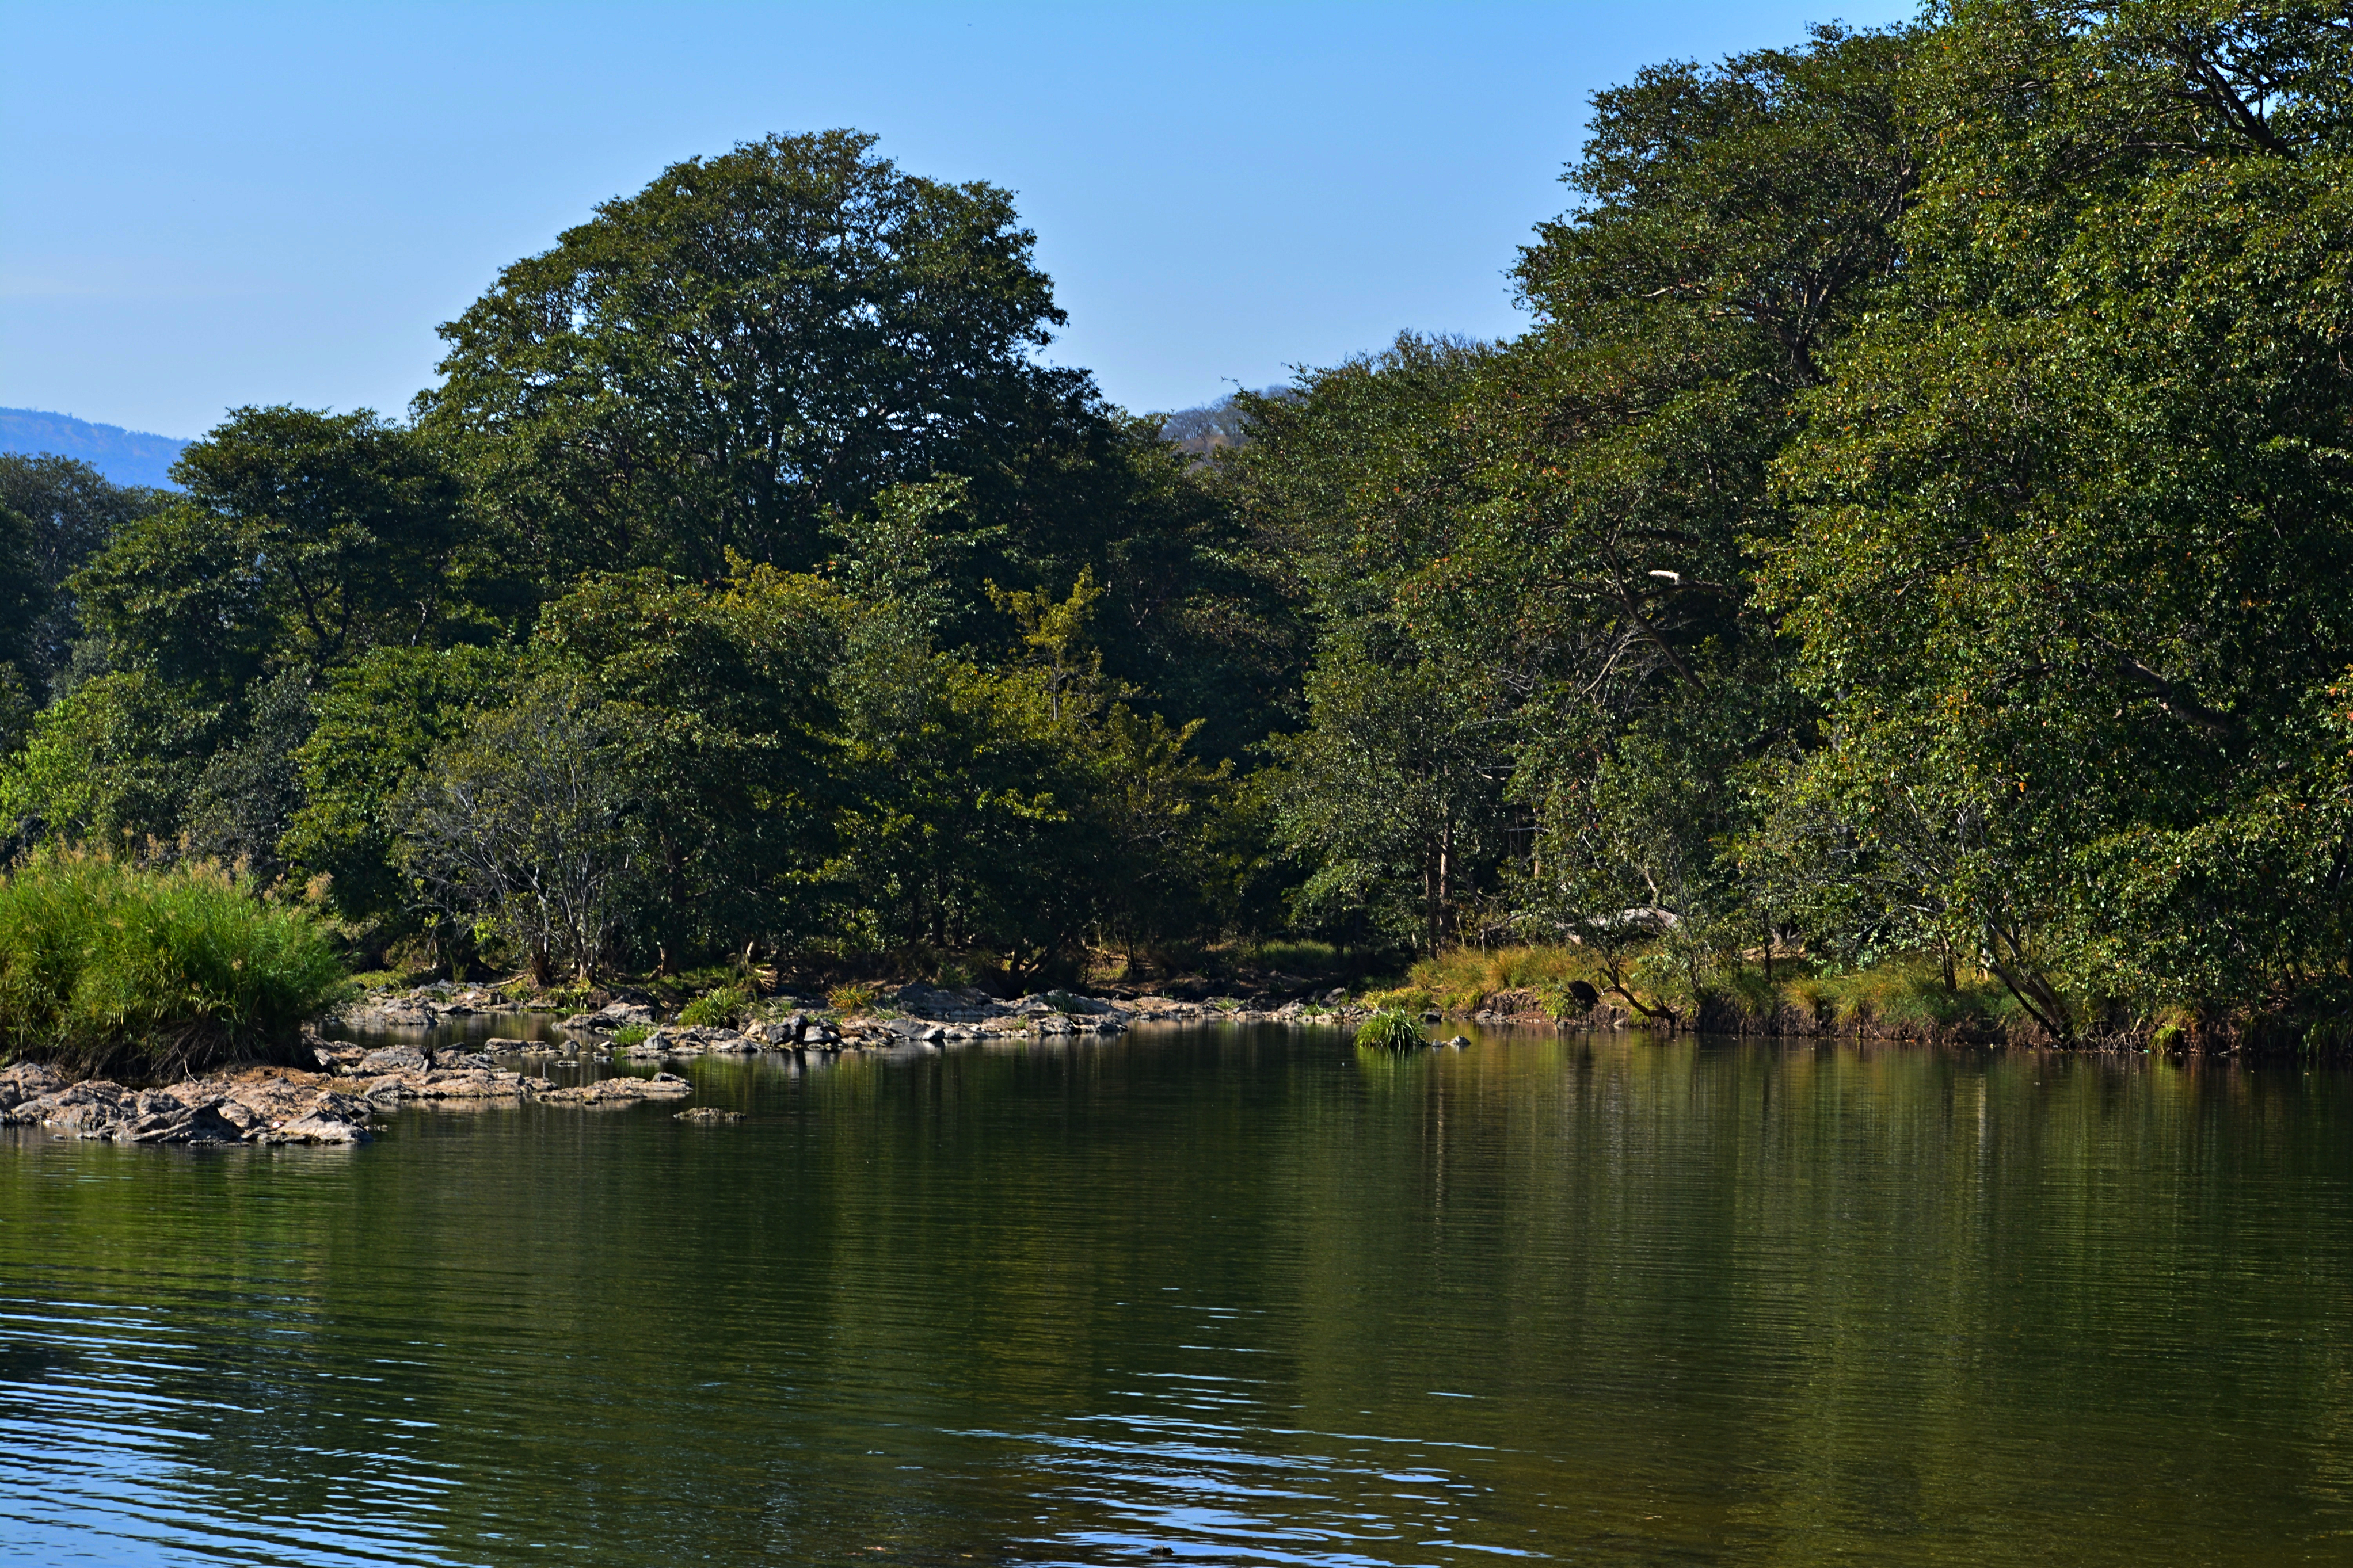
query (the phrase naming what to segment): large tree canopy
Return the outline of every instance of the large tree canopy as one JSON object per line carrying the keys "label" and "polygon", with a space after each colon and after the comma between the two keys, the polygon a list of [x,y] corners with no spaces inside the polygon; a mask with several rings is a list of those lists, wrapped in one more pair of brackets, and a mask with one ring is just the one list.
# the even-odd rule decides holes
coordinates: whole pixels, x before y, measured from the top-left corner
{"label": "large tree canopy", "polygon": [[134,519],[158,510],[174,499],[172,491],[114,485],[86,463],[58,456],[0,453],[0,506],[20,514],[26,526],[22,542],[23,559],[35,584],[40,607],[18,628],[28,642],[24,653],[27,678],[45,682],[65,671],[72,658],[72,645],[84,630],[69,581],[120,530]]}
{"label": "large tree canopy", "polygon": [[2290,994],[2344,961],[2353,805],[2344,797],[2339,691],[2353,657],[2353,174],[2348,30],[2341,14],[2300,5],[2058,6],[2007,1],[1961,7],[1906,89],[1933,147],[1895,305],[1844,347],[1782,474],[1799,519],[1769,585],[1803,647],[1800,679],[1828,707],[1835,742],[1810,758],[1797,794],[1841,847],[1820,880],[1879,885],[1881,933],[1898,943],[1935,932],[1976,950],[2061,1034],[2082,1025],[2063,992],[2173,1000]]}
{"label": "large tree canopy", "polygon": [[1897,89],[1915,36],[1821,29],[1805,47],[1659,68],[1597,98],[1592,139],[1567,178],[1580,202],[1523,253],[1517,274],[1538,328],[1512,344],[1483,346],[1402,339],[1389,353],[1303,377],[1289,399],[1241,398],[1251,438],[1221,464],[1268,574],[1304,602],[1321,634],[1307,731],[1274,748],[1288,772],[1272,820],[1308,871],[1301,910],[1361,909],[1430,943],[1482,920],[1559,935],[1646,909],[1686,930],[1736,900],[1718,861],[1736,801],[1726,773],[1804,736],[1772,620],[1751,602],[1760,553],[1787,525],[1767,483],[1771,458],[1802,425],[1797,400],[1900,271],[1897,228],[1917,178]]}
{"label": "large tree canopy", "polygon": [[465,455],[487,506],[554,579],[590,567],[654,565],[707,579],[725,574],[725,553],[801,570],[821,558],[827,513],[860,511],[886,486],[982,468],[1088,395],[1084,373],[1043,370],[1030,357],[1063,320],[1008,193],[984,184],[947,184],[906,174],[872,152],[875,137],[842,131],[765,140],[671,166],[637,195],[607,203],[548,252],[514,264],[444,334],[443,384],[418,400],[423,423]]}
{"label": "large tree canopy", "polygon": [[1397,949],[1518,935],[1576,940],[1638,1007],[1749,1006],[1795,942],[1816,967],[1896,962],[1913,981],[2048,1035],[2216,1017],[2314,1020],[2353,1003],[2353,27],[2307,0],[1955,0],[1909,25],[1651,69],[1598,96],[1565,215],[1539,226],[1515,268],[1532,330],[1498,343],[1414,337],[1234,403],[1210,437],[1177,444],[1036,355],[1061,318],[1005,192],[907,175],[854,132],[771,139],[679,165],[511,269],[459,321],[416,424],[247,409],[187,454],[185,499],[87,540],[0,464],[0,494],[79,574],[18,562],[0,583],[20,622],[51,589],[102,637],[15,638],[0,808],[24,833],[146,835],[332,885],[354,924],[466,936],[485,957],[588,966],[777,952],[1022,977],[1067,970],[1087,942],[1145,952],[1275,927]]}
{"label": "large tree canopy", "polygon": [[186,447],[174,471],[187,498],[118,528],[105,547],[73,581],[86,616],[105,631],[117,664],[147,666],[217,700],[234,696],[256,678],[302,663],[332,667],[374,646],[430,644],[440,635],[459,547],[457,485],[415,435],[364,410],[343,416],[282,407],[238,409],[207,437]]}

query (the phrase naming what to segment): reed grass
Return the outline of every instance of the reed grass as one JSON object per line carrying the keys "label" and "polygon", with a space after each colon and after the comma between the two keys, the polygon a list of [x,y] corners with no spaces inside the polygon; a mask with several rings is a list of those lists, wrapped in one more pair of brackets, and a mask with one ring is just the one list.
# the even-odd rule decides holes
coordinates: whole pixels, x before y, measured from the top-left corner
{"label": "reed grass", "polygon": [[1399,1009],[1376,1010],[1360,1027],[1356,1037],[1356,1045],[1393,1049],[1409,1049],[1427,1044],[1419,1026],[1408,1013]]}
{"label": "reed grass", "polygon": [[717,987],[688,1003],[679,1013],[677,1021],[683,1026],[704,1027],[739,1027],[749,1014],[751,998],[747,990],[739,985],[729,984]]}
{"label": "reed grass", "polygon": [[302,1061],[301,1025],[347,997],[352,989],[329,928],[306,907],[262,899],[217,865],[197,862],[150,868],[88,850],[47,848],[0,875],[0,1052],[12,1058],[47,1060],[68,1070],[167,1078],[235,1060]]}
{"label": "reed grass", "polygon": [[1585,1011],[1571,999],[1571,985],[1579,980],[1606,992],[1610,980],[1589,952],[1572,946],[1513,945],[1488,949],[1463,947],[1444,950],[1414,964],[1399,994],[1410,994],[1429,997],[1428,1005],[1452,1013],[1475,1012],[1498,997],[1528,1002],[1557,1017]]}

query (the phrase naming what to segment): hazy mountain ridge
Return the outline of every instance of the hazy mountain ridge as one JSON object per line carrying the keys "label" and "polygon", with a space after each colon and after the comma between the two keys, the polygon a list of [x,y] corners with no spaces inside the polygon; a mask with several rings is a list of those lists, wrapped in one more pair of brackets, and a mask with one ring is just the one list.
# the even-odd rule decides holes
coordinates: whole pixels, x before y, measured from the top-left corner
{"label": "hazy mountain ridge", "polygon": [[58,455],[86,462],[115,484],[129,486],[168,486],[168,470],[188,441],[86,421],[57,413],[20,408],[0,408],[0,452]]}
{"label": "hazy mountain ridge", "polygon": [[[1164,415],[1161,426],[1162,437],[1181,450],[1199,458],[1219,448],[1245,445],[1249,438],[1235,394],[1216,402]],[[1275,385],[1255,391],[1254,395],[1268,398],[1282,398],[1297,395],[1293,387]]]}

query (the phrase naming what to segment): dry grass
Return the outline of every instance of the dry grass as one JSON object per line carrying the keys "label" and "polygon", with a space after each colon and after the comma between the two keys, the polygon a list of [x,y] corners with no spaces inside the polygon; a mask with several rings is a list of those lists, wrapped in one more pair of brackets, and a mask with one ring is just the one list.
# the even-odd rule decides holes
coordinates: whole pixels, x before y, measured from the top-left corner
{"label": "dry grass", "polygon": [[1556,1017],[1584,1013],[1570,994],[1573,983],[1582,981],[1606,993],[1610,980],[1592,954],[1576,947],[1521,945],[1486,949],[1464,947],[1449,950],[1417,963],[1409,974],[1409,990],[1430,1005],[1450,1012],[1474,1013],[1503,993],[1527,993],[1540,1008]]}
{"label": "dry grass", "polygon": [[1468,1014],[1490,1007],[1504,1012],[1540,1010],[1560,1018],[1583,1014],[1571,991],[1579,980],[1609,1000],[1625,1004],[1630,991],[1638,1012],[1688,1026],[1952,1037],[1990,1037],[2014,1032],[2021,1023],[2017,1005],[1990,976],[1962,974],[1948,987],[1938,966],[1926,959],[1903,956],[1859,972],[1825,975],[1800,959],[1778,958],[1770,980],[1755,959],[1705,968],[1696,994],[1683,967],[1661,954],[1632,954],[1621,960],[1615,977],[1599,956],[1581,947],[1527,945],[1489,949],[1456,948],[1416,963],[1400,986],[1369,993],[1363,1000],[1372,1007]]}

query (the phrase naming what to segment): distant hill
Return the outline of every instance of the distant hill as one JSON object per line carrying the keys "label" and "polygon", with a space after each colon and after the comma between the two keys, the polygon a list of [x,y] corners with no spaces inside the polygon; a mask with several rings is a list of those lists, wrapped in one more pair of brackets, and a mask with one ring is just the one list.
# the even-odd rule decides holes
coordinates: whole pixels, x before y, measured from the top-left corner
{"label": "distant hill", "polygon": [[0,408],[0,452],[58,455],[84,461],[118,486],[169,486],[167,471],[187,441],[85,421],[58,414],[19,408]]}
{"label": "distant hill", "polygon": [[[1248,444],[1248,437],[1233,395],[1216,403],[1163,416],[1162,437],[1183,451],[1201,458],[1219,448]],[[1262,389],[1255,395],[1263,398],[1281,399],[1297,395],[1293,388],[1277,385]]]}

